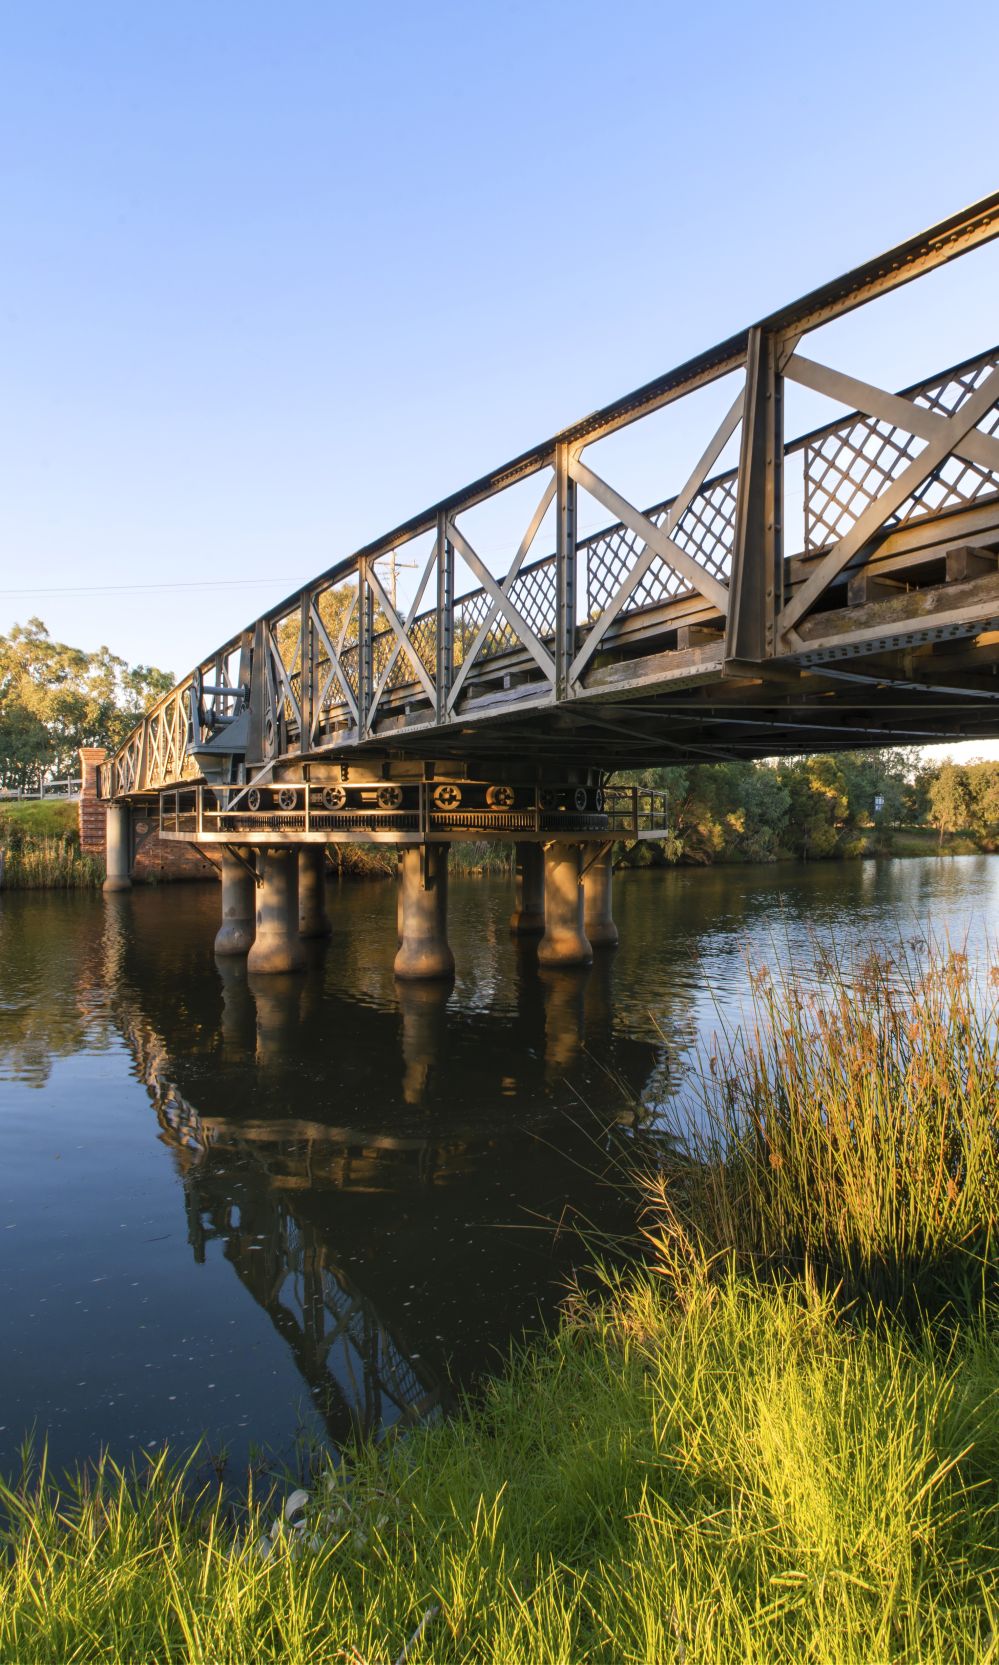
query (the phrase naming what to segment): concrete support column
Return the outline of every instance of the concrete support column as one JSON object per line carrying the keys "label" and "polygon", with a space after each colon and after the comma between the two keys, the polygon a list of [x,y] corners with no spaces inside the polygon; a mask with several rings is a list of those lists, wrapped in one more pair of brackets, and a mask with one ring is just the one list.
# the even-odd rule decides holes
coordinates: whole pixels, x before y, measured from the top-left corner
{"label": "concrete support column", "polygon": [[545,847],[544,854],[546,930],[538,946],[538,962],[544,965],[584,965],[592,962],[592,949],[585,933],[583,921],[584,898],[581,877],[583,848],[580,844],[559,841]]}
{"label": "concrete support column", "polygon": [[307,845],[300,848],[298,853],[299,919],[300,935],[307,938],[320,938],[330,935],[331,927],[326,908],[326,862],[325,847],[321,845]]}
{"label": "concrete support column", "polygon": [[516,846],[516,881],[515,908],[510,920],[510,930],[517,935],[543,934],[545,927],[545,898],[544,853],[541,845],[535,842],[520,841]]}
{"label": "concrete support column", "polygon": [[295,846],[258,851],[258,873],[261,881],[256,888],[256,935],[248,956],[248,968],[251,973],[274,973],[298,971],[305,968],[306,953],[299,936],[298,922],[298,854]]}
{"label": "concrete support column", "polygon": [[393,965],[396,977],[406,979],[425,979],[451,977],[454,972],[454,959],[447,940],[447,862],[449,845],[434,844],[423,847],[407,847],[401,853],[399,866],[401,942]]}
{"label": "concrete support column", "polygon": [[617,948],[619,941],[619,932],[613,918],[612,907],[612,855],[610,849],[602,852],[587,865],[583,877],[584,907],[584,932],[593,948]]}
{"label": "concrete support column", "polygon": [[[227,850],[223,849],[221,858],[222,923],[215,938],[214,951],[218,956],[247,954],[253,943],[255,931],[256,887],[252,871]],[[245,850],[241,852],[245,860],[252,864],[252,851]]]}
{"label": "concrete support column", "polygon": [[103,887],[105,892],[123,891],[131,888],[130,870],[130,816],[129,805],[122,803],[111,803],[107,805],[106,824],[106,877]]}

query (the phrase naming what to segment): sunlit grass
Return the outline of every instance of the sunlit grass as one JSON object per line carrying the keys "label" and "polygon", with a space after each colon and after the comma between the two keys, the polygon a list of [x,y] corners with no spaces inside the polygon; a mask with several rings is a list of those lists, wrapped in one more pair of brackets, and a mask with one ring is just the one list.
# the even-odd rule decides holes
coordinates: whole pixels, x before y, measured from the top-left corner
{"label": "sunlit grass", "polygon": [[425,1614],[436,1608],[411,1659],[539,1663],[699,1660],[955,1661],[985,1658],[998,1613],[999,1349],[979,1326],[940,1356],[929,1341],[849,1326],[815,1290],[691,1282],[678,1305],[662,1280],[645,1275],[568,1317],[556,1338],[518,1361],[475,1415],[366,1454],[314,1491],[309,1528],[320,1548],[284,1536],[266,1561],[256,1551],[261,1527],[275,1512],[252,1506],[235,1523],[215,1491],[194,1508],[179,1479],[160,1464],[140,1487],[105,1463],[91,1483],[57,1495],[47,1482],[2,1496],[13,1522],[0,1584],[0,1657],[27,1665],[37,1661],[395,1661]]}
{"label": "sunlit grass", "polygon": [[721,1259],[742,1270],[801,1272],[807,1264],[825,1285],[839,1284],[845,1296],[916,1315],[948,1307],[977,1312],[983,1296],[995,1293],[999,1212],[999,967],[971,967],[963,953],[937,949],[923,955],[874,949],[848,965],[821,954],[809,975],[760,969],[751,975],[751,1000],[740,1027],[723,1034],[701,1062],[699,1088],[674,1117],[675,1156],[649,1178],[650,1231],[662,1262]]}

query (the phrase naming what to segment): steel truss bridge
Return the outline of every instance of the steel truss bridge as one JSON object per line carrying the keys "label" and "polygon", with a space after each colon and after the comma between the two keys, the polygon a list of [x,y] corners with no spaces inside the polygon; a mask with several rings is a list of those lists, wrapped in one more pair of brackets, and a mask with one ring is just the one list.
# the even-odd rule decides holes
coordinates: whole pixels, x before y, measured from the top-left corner
{"label": "steel truss bridge", "polygon": [[[999,192],[792,304],[564,430],[342,560],[224,643],[150,711],[101,771],[103,798],[159,807],[162,832],[178,839],[240,843],[371,838],[403,843],[498,834],[516,839],[648,835],[662,826],[662,803],[625,792],[604,796],[611,771],[657,763],[761,756],[999,735],[999,346],[891,391],[810,356],[809,334],[991,240],[999,233]],[[729,376],[737,389],[721,421],[703,433],[700,459],[685,481],[663,479],[660,500],[639,508],[595,466],[595,444],[687,398],[692,429],[701,419],[694,394]],[[531,478],[538,485],[531,510],[497,574],[476,547],[475,512]],[[827,424],[790,438],[784,432],[784,389],[794,383],[836,405]],[[412,600],[402,608],[393,581],[397,559],[417,560]],[[603,530],[582,537],[576,526],[584,498],[611,517]]]}

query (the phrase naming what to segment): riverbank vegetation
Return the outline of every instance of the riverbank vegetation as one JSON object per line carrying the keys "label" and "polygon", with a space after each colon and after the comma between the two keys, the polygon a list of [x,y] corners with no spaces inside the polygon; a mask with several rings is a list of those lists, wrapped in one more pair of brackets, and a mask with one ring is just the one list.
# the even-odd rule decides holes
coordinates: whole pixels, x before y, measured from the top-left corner
{"label": "riverbank vegetation", "polygon": [[641,847],[632,859],[647,863],[771,862],[783,858],[808,860],[896,854],[967,853],[999,849],[999,761],[957,765],[948,760],[938,764],[922,764],[912,749],[881,749],[872,751],[803,757],[773,762],[724,762],[649,770],[623,778],[667,790],[670,828],[666,840]]}
{"label": "riverbank vegetation", "polygon": [[0,889],[95,888],[104,881],[104,862],[81,851],[76,804],[49,800],[0,803]]}
{"label": "riverbank vegetation", "polygon": [[302,1512],[275,1528],[282,1498],[248,1498],[238,1510],[215,1489],[193,1499],[190,1479],[157,1458],[145,1475],[124,1476],[106,1462],[69,1488],[35,1472],[3,1493],[8,1553],[0,1568],[0,1656],[20,1661],[350,1661],[350,1665],[474,1661],[511,1665],[685,1661],[970,1662],[994,1657],[999,1623],[999,1340],[994,1303],[999,996],[994,969],[978,976],[959,954],[912,951],[844,968],[824,959],[798,980],[755,974],[745,1022],[705,1055],[682,1108],[659,1130],[658,1161],[643,1182],[643,1255],[603,1276],[599,1292],[570,1296],[559,1331],[520,1353],[462,1417],[357,1451],[313,1475]]}

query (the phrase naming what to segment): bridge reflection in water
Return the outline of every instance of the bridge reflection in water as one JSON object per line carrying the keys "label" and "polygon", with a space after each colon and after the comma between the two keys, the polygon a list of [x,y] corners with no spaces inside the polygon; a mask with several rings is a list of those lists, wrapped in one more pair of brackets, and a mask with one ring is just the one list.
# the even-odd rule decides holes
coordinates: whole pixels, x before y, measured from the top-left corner
{"label": "bridge reflection in water", "polygon": [[[393,988],[393,1007],[331,999],[320,948],[306,977],[251,977],[243,960],[218,961],[156,984],[155,1001],[136,999],[136,989],[150,986],[134,963],[143,945],[123,910],[120,933],[108,919],[104,947],[118,989],[113,1017],[148,1091],[183,1186],[188,1236],[195,1262],[220,1252],[285,1343],[319,1417],[333,1441],[435,1416],[500,1357],[495,1348],[532,1321],[585,1253],[567,1225],[575,1218],[626,1231],[633,1222],[629,1205],[608,1183],[641,1118],[633,1109],[657,1061],[652,1045],[612,1035],[612,959],[604,955],[590,971],[541,971],[529,950],[515,948],[515,1009],[473,1021],[474,1074],[468,1074],[468,1012],[449,1019],[450,986],[400,983]],[[365,1091],[354,1096],[348,1078],[359,1070]]]}

